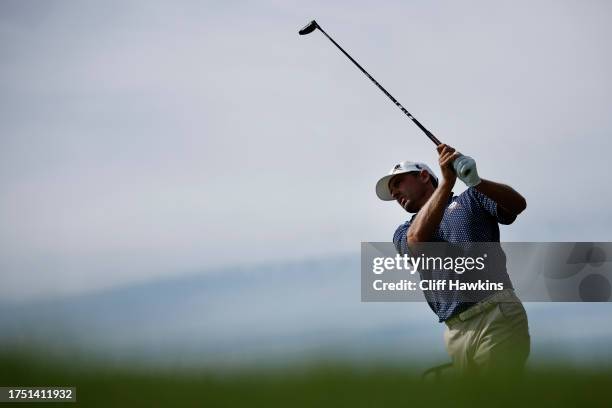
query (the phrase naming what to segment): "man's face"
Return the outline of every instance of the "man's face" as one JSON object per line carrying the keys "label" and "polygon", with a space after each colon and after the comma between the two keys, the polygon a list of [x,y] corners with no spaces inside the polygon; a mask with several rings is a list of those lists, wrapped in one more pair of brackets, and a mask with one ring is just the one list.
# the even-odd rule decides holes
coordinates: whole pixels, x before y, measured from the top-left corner
{"label": "man's face", "polygon": [[416,213],[424,203],[424,199],[428,192],[428,187],[431,183],[427,174],[413,172],[396,175],[389,180],[389,186],[391,194],[396,201],[408,212],[412,213]]}

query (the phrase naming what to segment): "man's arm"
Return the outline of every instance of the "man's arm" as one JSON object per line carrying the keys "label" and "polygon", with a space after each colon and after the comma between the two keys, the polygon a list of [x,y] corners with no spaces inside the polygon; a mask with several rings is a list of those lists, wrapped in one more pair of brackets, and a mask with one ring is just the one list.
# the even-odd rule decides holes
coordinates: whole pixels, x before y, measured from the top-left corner
{"label": "man's arm", "polygon": [[442,182],[435,190],[429,199],[419,211],[413,220],[408,230],[407,235],[408,244],[420,242],[428,242],[431,238],[438,227],[442,219],[453,186],[448,183]]}
{"label": "man's arm", "polygon": [[418,212],[411,224],[407,232],[407,237],[408,245],[420,242],[428,242],[432,237],[439,225],[443,217],[448,200],[457,177],[452,167],[452,163],[460,154],[452,147],[442,144],[437,147],[439,155],[439,163],[442,173],[442,180],[440,184],[434,191],[428,200]]}
{"label": "man's arm", "polygon": [[511,187],[507,185],[483,179],[482,181],[474,188],[488,197],[497,203],[499,212],[500,209],[508,215],[512,216],[516,216],[526,209],[527,204],[525,198]]}

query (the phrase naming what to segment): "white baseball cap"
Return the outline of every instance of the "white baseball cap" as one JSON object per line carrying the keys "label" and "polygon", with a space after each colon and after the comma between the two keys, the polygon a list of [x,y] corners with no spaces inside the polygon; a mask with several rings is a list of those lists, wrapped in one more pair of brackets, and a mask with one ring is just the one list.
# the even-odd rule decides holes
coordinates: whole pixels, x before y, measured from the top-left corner
{"label": "white baseball cap", "polygon": [[381,200],[388,201],[395,200],[392,196],[388,185],[391,178],[396,175],[411,172],[419,172],[422,170],[426,170],[438,183],[438,178],[430,168],[426,164],[417,162],[408,161],[404,161],[395,165],[386,176],[382,177],[376,184],[376,194]]}

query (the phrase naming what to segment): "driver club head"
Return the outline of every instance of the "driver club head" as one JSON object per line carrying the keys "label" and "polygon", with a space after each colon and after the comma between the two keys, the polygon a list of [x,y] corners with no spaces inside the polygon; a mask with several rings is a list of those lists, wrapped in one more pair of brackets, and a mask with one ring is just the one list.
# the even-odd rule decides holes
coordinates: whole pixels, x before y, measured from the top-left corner
{"label": "driver club head", "polygon": [[306,35],[312,32],[317,28],[318,28],[318,25],[315,20],[312,20],[312,21],[300,30],[299,29],[299,34],[302,35]]}

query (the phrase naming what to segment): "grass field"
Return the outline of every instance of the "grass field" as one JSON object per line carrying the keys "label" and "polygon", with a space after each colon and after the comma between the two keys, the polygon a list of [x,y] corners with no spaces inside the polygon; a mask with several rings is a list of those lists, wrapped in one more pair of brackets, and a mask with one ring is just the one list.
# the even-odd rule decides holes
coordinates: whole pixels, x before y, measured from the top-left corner
{"label": "grass field", "polygon": [[31,355],[0,355],[0,386],[76,386],[78,406],[105,407],[113,406],[148,407],[152,406],[257,407],[281,406],[302,407],[349,406],[360,407],[403,406],[407,407],[432,406],[494,406],[515,407],[519,405],[546,407],[611,406],[612,370],[592,370],[565,368],[532,368],[520,383],[509,384],[500,377],[466,381],[450,380],[435,384],[422,382],[419,375],[408,368],[386,367],[353,367],[345,365],[315,364],[307,367],[261,370],[247,370],[221,374],[206,370],[184,371],[135,367],[113,367],[99,363],[93,364],[78,363],[68,364],[55,360],[34,359]]}

